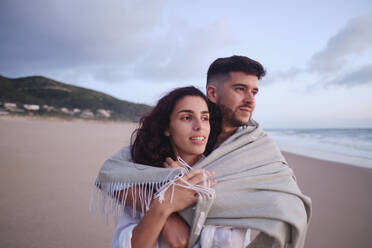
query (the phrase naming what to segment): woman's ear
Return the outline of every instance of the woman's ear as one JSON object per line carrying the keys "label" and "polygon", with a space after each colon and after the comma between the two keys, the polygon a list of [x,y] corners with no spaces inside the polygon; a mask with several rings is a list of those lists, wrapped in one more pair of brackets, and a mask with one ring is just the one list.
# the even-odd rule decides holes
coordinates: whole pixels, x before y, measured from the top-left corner
{"label": "woman's ear", "polygon": [[217,88],[215,85],[208,85],[206,90],[207,96],[207,97],[211,102],[216,104],[217,103],[217,99],[218,95]]}
{"label": "woman's ear", "polygon": [[170,134],[169,129],[168,129],[164,131],[164,135],[168,137],[170,136]]}

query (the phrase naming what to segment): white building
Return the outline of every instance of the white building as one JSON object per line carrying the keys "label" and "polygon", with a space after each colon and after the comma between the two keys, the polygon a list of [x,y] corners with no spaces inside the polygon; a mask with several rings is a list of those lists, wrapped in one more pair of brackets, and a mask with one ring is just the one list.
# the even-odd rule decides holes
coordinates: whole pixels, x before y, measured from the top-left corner
{"label": "white building", "polygon": [[78,108],[75,108],[72,110],[73,114],[77,114],[81,112],[82,111]]}
{"label": "white building", "polygon": [[5,102],[4,105],[5,109],[12,109],[17,108],[17,104],[15,103],[11,103]]}
{"label": "white building", "polygon": [[89,109],[87,109],[83,111],[80,116],[83,118],[94,118],[95,116],[93,112]]}
{"label": "white building", "polygon": [[4,102],[4,107],[7,111],[12,112],[25,112],[25,110],[18,108],[16,103],[10,103],[6,102],[5,104]]}
{"label": "white building", "polygon": [[43,108],[47,110],[48,112],[55,111],[56,111],[56,108],[52,106],[47,105],[43,105]]}
{"label": "white building", "polygon": [[33,111],[37,111],[41,108],[40,107],[39,105],[25,104],[23,106],[26,110]]}
{"label": "white building", "polygon": [[97,115],[98,117],[109,118],[111,117],[111,111],[103,109],[98,109],[97,111]]}
{"label": "white building", "polygon": [[64,107],[60,108],[60,111],[63,113],[68,114],[72,114],[72,112],[67,108]]}

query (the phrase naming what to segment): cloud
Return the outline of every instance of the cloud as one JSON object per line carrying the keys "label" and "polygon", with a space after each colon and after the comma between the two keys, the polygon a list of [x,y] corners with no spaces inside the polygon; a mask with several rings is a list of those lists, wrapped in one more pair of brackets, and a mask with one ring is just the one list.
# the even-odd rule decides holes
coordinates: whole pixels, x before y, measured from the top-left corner
{"label": "cloud", "polygon": [[325,74],[337,72],[341,71],[346,65],[351,56],[359,55],[368,49],[372,47],[372,34],[371,30],[372,24],[372,12],[368,15],[360,16],[351,20],[335,35],[329,39],[325,48],[313,55],[310,61],[309,70],[311,71]]}
{"label": "cloud", "polygon": [[330,81],[325,84],[327,85],[338,85],[342,86],[351,87],[359,85],[369,84],[372,83],[372,64],[368,64],[360,67],[350,72],[344,74],[344,75],[337,77]]}
{"label": "cloud", "polygon": [[284,70],[271,72],[269,71],[266,76],[262,79],[263,85],[264,86],[266,86],[276,82],[287,82],[296,79],[297,77],[302,75],[305,71],[303,68],[295,67],[291,67],[290,69]]}
{"label": "cloud", "polygon": [[95,64],[115,61],[132,60],[146,44],[146,40],[151,33],[154,26],[160,22],[163,5],[163,1],[105,1],[93,0],[88,2],[74,1],[49,1],[37,0],[33,1],[11,0],[4,0],[1,5],[1,41],[1,51],[6,57],[1,60],[9,59],[13,62],[22,62],[35,61],[41,65],[48,64],[49,66],[64,67],[74,66],[83,63]]}
{"label": "cloud", "polygon": [[316,85],[325,87],[334,86],[340,86],[353,87],[365,84],[372,84],[372,68],[371,64],[355,65],[355,58],[359,58],[372,50],[372,33],[370,27],[372,27],[372,13],[354,18],[347,22],[345,26],[329,39],[324,49],[315,53],[310,59],[304,68],[290,68],[287,70],[277,71],[270,74],[262,80],[266,85],[276,82],[287,82],[295,80],[299,81],[303,78],[316,78]]}
{"label": "cloud", "polygon": [[204,78],[207,70],[206,66],[210,64],[218,55],[216,51],[220,50],[233,42],[233,37],[227,24],[223,21],[215,21],[196,27],[187,22],[186,20],[178,18],[173,18],[171,24],[166,26],[163,30],[151,38],[149,46],[143,49],[139,56],[124,67],[121,65],[112,65],[109,71],[114,73],[109,75],[106,70],[97,71],[96,77],[104,80],[115,74],[118,80],[128,77],[140,80],[149,80],[159,82],[168,82],[174,80],[178,81],[182,80],[190,82],[199,78]]}
{"label": "cloud", "polygon": [[167,1],[158,0],[148,1],[141,0],[119,1],[109,0],[105,1],[97,0],[92,0],[88,2],[71,0],[61,1],[39,0],[2,0],[0,4],[0,55],[0,74],[11,75],[49,74],[60,75],[88,75],[96,81],[113,82],[123,82],[134,79],[158,82],[174,80],[191,81],[206,73],[206,67],[216,56],[215,51],[226,47],[234,40],[226,20],[214,20],[207,23],[193,24],[184,17],[171,16],[167,11]]}

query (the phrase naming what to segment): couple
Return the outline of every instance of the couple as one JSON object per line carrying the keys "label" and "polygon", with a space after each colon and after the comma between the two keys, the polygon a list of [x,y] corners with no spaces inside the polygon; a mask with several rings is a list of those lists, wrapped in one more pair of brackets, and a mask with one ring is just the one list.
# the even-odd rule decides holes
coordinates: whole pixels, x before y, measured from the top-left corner
{"label": "couple", "polygon": [[[258,92],[258,81],[265,73],[261,64],[244,56],[233,56],[226,58],[219,58],[210,65],[207,77],[207,97],[194,87],[179,88],[164,96],[150,114],[142,118],[131,146],[123,149],[105,162],[99,173],[96,182],[104,214],[115,212],[119,216],[113,239],[112,247],[185,247],[185,236],[190,247],[303,247],[310,215],[311,201],[307,196],[303,195],[297,185],[293,172],[274,143],[251,118],[255,105],[255,96]],[[251,233],[257,233],[253,239]],[[142,214],[135,210],[140,209]]]}

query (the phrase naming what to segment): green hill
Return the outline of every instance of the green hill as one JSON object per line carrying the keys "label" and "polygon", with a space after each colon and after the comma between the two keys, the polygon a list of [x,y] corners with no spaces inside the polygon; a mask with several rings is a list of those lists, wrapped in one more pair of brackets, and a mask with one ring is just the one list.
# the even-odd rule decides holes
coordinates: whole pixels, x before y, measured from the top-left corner
{"label": "green hill", "polygon": [[[52,115],[77,117],[81,117],[84,110],[89,110],[96,116],[90,118],[101,118],[115,120],[138,121],[140,117],[147,113],[152,108],[144,104],[136,104],[131,102],[120,100],[109,95],[96,91],[71,85],[40,76],[34,76],[10,79],[6,77],[0,76],[0,101],[4,106],[1,106],[5,112],[5,103],[17,103],[17,108],[22,109],[27,113],[32,112],[39,115]],[[24,104],[39,105],[40,109],[36,111],[29,111],[25,109]],[[103,110],[110,113],[110,117],[103,117],[98,113]],[[64,113],[60,108],[65,108]],[[73,109],[77,110],[73,113]]]}

